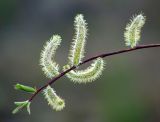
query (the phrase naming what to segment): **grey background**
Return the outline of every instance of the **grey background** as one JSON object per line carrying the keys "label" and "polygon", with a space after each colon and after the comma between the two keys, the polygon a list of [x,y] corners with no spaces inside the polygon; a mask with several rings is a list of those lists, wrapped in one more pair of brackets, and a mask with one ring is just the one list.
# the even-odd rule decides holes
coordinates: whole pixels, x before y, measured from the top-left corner
{"label": "grey background", "polygon": [[73,21],[76,14],[83,13],[88,24],[89,32],[88,41],[86,47],[86,57],[90,57],[97,54],[103,53],[125,48],[123,35],[126,24],[132,15],[142,12],[147,16],[147,20],[142,32],[142,40],[140,44],[160,43],[160,2],[156,0],[76,0],[0,0],[0,122],[160,122],[160,78],[159,74],[160,66],[160,60],[159,49],[147,49],[119,55],[111,57],[105,59],[107,64],[102,77],[90,84],[74,84],[64,77],[53,85],[59,95],[64,98],[66,102],[66,106],[64,110],[60,112],[55,112],[49,107],[44,99],[42,94],[39,94],[33,101],[31,105],[31,115],[29,116],[25,110],[13,116],[11,112],[15,106],[14,106],[13,102],[26,100],[30,95],[25,93],[13,90],[13,86],[18,82],[27,85],[35,86],[39,87],[44,84],[49,80],[43,74],[39,65],[40,52],[46,41],[54,34],[60,34],[63,40],[61,45],[57,51],[56,56],[56,60],[61,66],[66,65],[69,48],[74,32]]}

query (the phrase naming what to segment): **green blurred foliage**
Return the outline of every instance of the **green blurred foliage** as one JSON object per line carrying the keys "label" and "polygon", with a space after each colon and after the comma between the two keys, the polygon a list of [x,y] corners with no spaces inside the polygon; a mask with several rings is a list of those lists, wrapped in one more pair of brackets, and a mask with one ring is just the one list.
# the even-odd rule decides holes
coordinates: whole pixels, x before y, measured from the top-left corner
{"label": "green blurred foliage", "polygon": [[12,18],[13,18],[18,5],[19,0],[0,0],[0,17],[1,19],[0,26],[4,26],[2,25],[7,24],[10,22],[11,22]]}

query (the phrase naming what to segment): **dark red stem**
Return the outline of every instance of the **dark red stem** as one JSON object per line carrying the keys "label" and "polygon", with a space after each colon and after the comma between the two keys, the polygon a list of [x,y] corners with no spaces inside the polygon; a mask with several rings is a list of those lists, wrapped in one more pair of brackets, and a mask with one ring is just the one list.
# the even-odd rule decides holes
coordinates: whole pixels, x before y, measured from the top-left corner
{"label": "dark red stem", "polygon": [[[79,66],[86,63],[96,59],[97,58],[101,57],[102,58],[114,55],[123,53],[132,51],[141,49],[150,48],[156,47],[160,47],[160,44],[150,44],[146,45],[142,45],[132,48],[120,50],[108,53],[101,54],[93,57],[89,58],[81,63],[80,62]],[[69,69],[61,73],[56,77],[55,77],[49,81],[47,82],[48,83],[38,89],[29,99],[29,101],[32,101],[35,96],[49,85],[53,84],[53,83],[63,76],[67,73],[76,68],[75,66],[72,67]]]}

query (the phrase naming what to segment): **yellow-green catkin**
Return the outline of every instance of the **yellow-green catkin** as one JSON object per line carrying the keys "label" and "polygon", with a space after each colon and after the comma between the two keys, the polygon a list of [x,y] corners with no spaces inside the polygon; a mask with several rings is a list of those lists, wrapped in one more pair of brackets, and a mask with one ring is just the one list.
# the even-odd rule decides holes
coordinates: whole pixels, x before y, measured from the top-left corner
{"label": "yellow-green catkin", "polygon": [[53,109],[57,111],[61,111],[65,106],[65,103],[63,99],[58,96],[55,92],[53,88],[50,87],[52,86],[47,86],[47,87],[43,92],[45,97],[48,102],[48,103]]}
{"label": "yellow-green catkin", "polygon": [[54,60],[55,53],[57,49],[61,42],[61,37],[58,35],[53,35],[51,39],[48,41],[44,47],[44,49],[42,51],[40,61],[40,65],[42,66],[42,70],[43,70],[45,75],[49,78],[53,78],[53,77],[58,75],[59,73],[59,67],[58,65]]}
{"label": "yellow-green catkin", "polygon": [[141,29],[145,23],[146,18],[147,17],[143,16],[143,14],[138,14],[140,15],[135,16],[131,19],[129,24],[127,24],[124,35],[125,39],[125,43],[126,45],[131,47],[132,48],[136,46],[137,46],[137,45],[140,40],[141,33]]}

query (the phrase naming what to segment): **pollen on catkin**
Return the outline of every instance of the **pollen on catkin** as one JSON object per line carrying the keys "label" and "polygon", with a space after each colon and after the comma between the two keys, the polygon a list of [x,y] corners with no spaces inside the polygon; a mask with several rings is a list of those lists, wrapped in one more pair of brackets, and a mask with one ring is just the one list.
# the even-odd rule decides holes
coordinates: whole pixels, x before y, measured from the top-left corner
{"label": "pollen on catkin", "polygon": [[74,24],[75,28],[75,34],[71,47],[69,54],[69,65],[74,66],[74,65],[78,65],[82,60],[84,56],[84,50],[86,42],[87,34],[87,24],[82,14],[78,14],[75,18]]}
{"label": "pollen on catkin", "polygon": [[45,97],[48,102],[48,103],[53,109],[57,111],[61,111],[65,106],[65,103],[63,99],[58,96],[55,92],[53,88],[50,87],[52,86],[47,86],[47,87],[43,92]]}
{"label": "pollen on catkin", "polygon": [[57,63],[53,61],[55,60],[54,59],[55,53],[57,49],[61,42],[61,37],[58,35],[53,35],[51,39],[48,41],[44,47],[44,48],[41,53],[40,64],[42,66],[42,70],[43,70],[45,75],[49,78],[53,78],[55,76],[59,74],[59,67]]}
{"label": "pollen on catkin", "polygon": [[[105,64],[103,59],[101,58],[99,58],[95,60],[94,61],[87,69],[83,70],[78,70],[80,71],[76,70],[73,70],[67,73],[66,76],[76,83],[86,83],[91,82],[97,79],[101,75],[104,68],[104,66]],[[64,67],[64,71],[68,69],[69,67],[70,69],[69,65],[67,65]]]}
{"label": "pollen on catkin", "polygon": [[145,23],[146,17],[142,15],[144,14],[138,14],[140,15],[135,16],[131,19],[129,24],[127,24],[124,35],[125,41],[127,43],[124,43],[128,46],[131,46],[131,48],[135,47],[138,43],[140,39],[141,29]]}
{"label": "pollen on catkin", "polygon": [[[87,33],[87,24],[85,19],[84,21],[84,18],[82,14],[78,14],[75,18],[74,24],[75,28],[75,34],[71,47],[69,55],[69,61],[68,65],[64,66],[63,69],[64,71],[68,69],[69,67],[73,66],[77,66],[81,63],[83,58],[84,58],[84,52],[86,43]],[[99,58],[95,60],[87,69],[83,70],[73,70],[66,74],[66,75],[70,80],[75,82],[76,83],[85,83],[93,81],[98,78],[101,74],[103,70],[104,66],[104,62],[102,58]]]}

